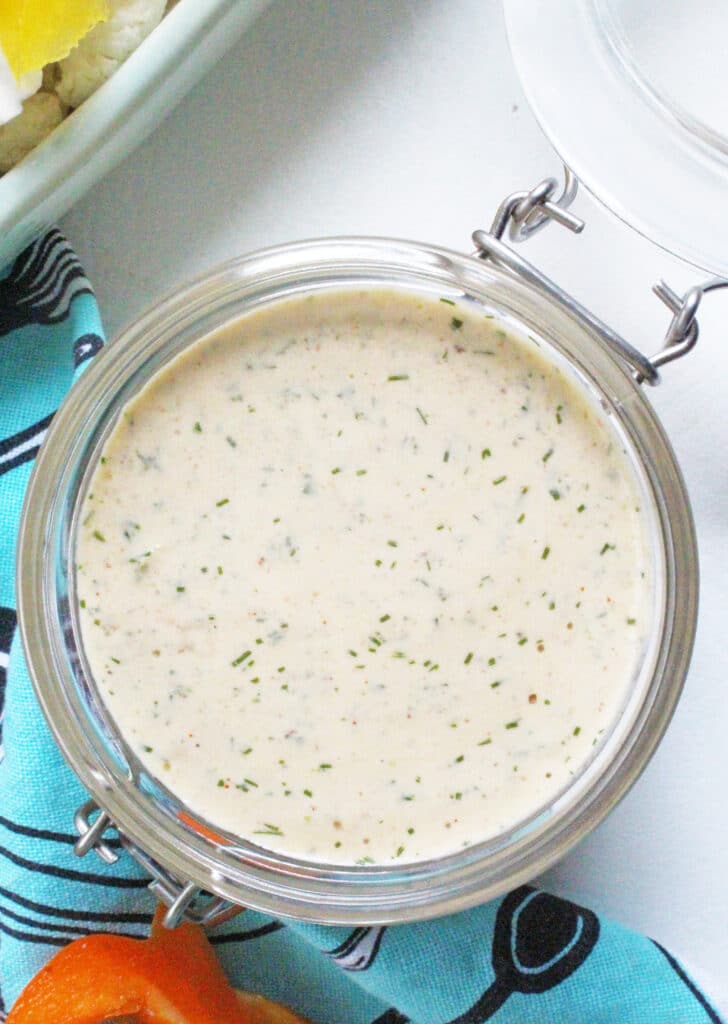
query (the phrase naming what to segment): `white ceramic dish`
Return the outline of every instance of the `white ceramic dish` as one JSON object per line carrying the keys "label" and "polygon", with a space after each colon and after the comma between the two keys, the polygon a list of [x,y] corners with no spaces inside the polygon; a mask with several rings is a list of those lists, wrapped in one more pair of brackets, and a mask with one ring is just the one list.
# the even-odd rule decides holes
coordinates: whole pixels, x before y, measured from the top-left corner
{"label": "white ceramic dish", "polygon": [[14,169],[0,178],[0,268],[13,259],[40,231],[63,215],[89,188],[146,138],[188,90],[210,69],[271,0],[180,0],[155,30],[109,81],[62,123],[52,134]]}

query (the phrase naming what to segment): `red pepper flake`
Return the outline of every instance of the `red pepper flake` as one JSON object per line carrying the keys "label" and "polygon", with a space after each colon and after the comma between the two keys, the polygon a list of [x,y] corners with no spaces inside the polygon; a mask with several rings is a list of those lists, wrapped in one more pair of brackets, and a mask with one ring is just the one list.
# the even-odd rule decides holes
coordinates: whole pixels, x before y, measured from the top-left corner
{"label": "red pepper flake", "polygon": [[529,693],[528,700],[529,704],[533,704],[537,702],[537,696],[535,693],[531,693],[530,695]]}

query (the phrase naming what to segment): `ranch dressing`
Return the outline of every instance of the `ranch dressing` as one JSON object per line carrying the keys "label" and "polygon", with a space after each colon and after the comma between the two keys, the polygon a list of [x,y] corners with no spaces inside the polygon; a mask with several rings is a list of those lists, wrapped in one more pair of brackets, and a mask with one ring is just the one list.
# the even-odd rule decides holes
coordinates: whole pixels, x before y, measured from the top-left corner
{"label": "ranch dressing", "polygon": [[409,861],[439,856],[498,834],[544,806],[581,770],[616,719],[642,662],[652,611],[652,584],[640,489],[610,418],[531,340],[519,340],[475,307],[393,291],[336,292],[280,301],[214,333],[173,360],[124,408],[90,480],[77,531],[76,578],[83,647],[103,701],[143,765],[195,813],[217,827],[289,856],[345,864]]}

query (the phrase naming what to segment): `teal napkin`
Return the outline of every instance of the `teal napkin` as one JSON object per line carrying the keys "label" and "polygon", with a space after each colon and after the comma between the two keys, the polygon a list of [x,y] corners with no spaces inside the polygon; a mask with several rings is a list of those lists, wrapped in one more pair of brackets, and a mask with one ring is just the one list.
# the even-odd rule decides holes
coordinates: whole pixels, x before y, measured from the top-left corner
{"label": "teal napkin", "polygon": [[[319,1024],[431,1024],[495,1022],[499,1024],[720,1024],[719,1016],[673,956],[655,942],[559,897],[525,886],[487,905],[435,921],[402,926],[346,928],[283,923],[248,910],[212,933],[212,939],[234,984],[284,1001]],[[90,855],[82,861],[73,855],[72,815],[86,795],[60,756],[34,698],[17,635],[14,596],[15,542],[23,495],[34,458],[55,409],[77,375],[103,344],[103,331],[92,289],[72,249],[56,229],[30,245],[0,280],[0,439],[0,696],[4,697],[0,775],[0,986],[4,1007],[10,1007],[25,984],[56,950],[78,937],[105,930],[141,938],[148,930],[154,904],[141,869],[127,855],[111,867]]]}

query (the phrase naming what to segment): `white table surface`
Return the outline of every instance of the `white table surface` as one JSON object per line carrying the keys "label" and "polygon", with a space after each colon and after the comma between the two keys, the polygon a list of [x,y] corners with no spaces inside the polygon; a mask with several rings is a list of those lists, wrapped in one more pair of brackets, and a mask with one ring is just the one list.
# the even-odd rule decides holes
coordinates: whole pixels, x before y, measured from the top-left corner
{"label": "white table surface", "polygon": [[[487,226],[501,196],[559,171],[559,163],[527,107],[510,60],[499,3],[488,0],[276,0],[229,55],[183,102],[149,141],[79,203],[62,224],[95,284],[108,331],[112,335],[159,295],[224,258],[275,243],[307,237],[357,233],[421,239],[468,250],[472,229]],[[661,748],[633,790],[606,822],[541,880],[554,891],[586,903],[659,940],[684,961],[723,1011],[728,1012],[728,884],[724,870],[728,843],[728,457],[728,419],[722,406],[728,391],[728,351],[723,326],[728,300],[713,295],[705,304],[700,344],[690,357],[665,369],[663,386],[650,394],[677,451],[692,499],[701,553],[701,611],[695,652],[684,695]],[[554,225],[528,244],[528,255],[639,346],[654,352],[666,328],[666,313],[649,288],[662,275],[680,290],[702,277],[613,220],[587,196],[579,196],[577,207],[589,226],[579,239]]]}

